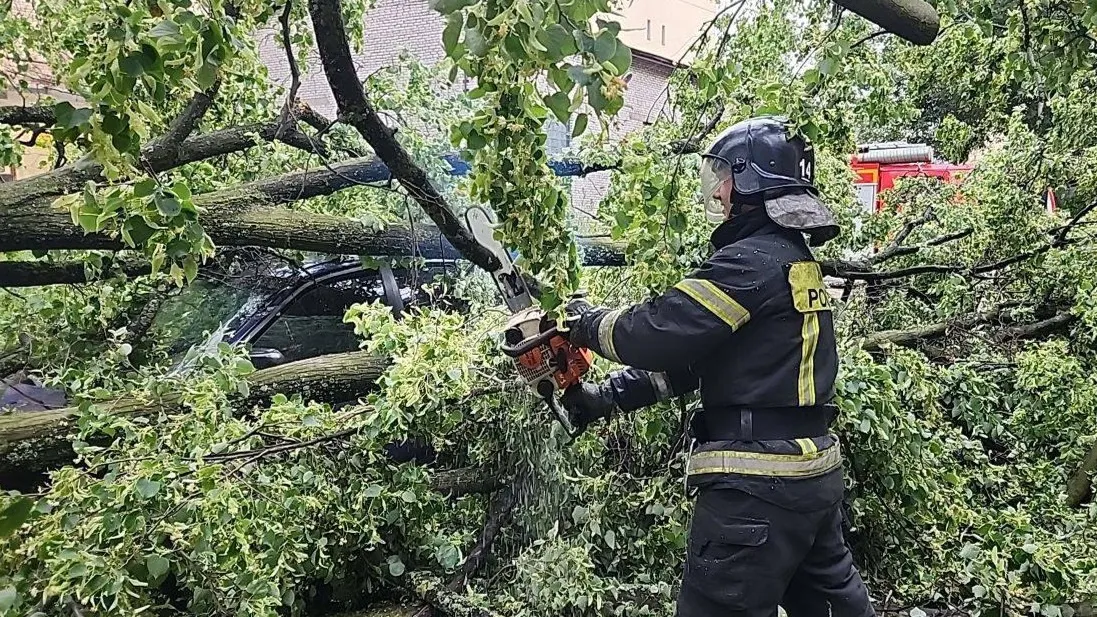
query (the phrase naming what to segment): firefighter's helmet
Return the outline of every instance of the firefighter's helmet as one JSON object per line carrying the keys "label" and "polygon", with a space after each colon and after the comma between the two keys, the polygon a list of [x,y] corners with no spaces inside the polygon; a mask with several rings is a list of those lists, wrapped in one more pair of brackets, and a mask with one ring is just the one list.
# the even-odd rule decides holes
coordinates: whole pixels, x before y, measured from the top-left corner
{"label": "firefighter's helmet", "polygon": [[802,137],[790,134],[788,119],[776,116],[759,116],[736,123],[722,132],[702,156],[701,185],[706,215],[713,223],[724,219],[723,206],[713,199],[714,193],[728,177],[732,179],[732,203],[753,202],[764,203],[768,216],[781,226],[799,230],[809,235],[812,245],[820,245],[838,235],[839,227],[832,213],[818,198],[818,192],[814,185],[814,152],[811,145]]}

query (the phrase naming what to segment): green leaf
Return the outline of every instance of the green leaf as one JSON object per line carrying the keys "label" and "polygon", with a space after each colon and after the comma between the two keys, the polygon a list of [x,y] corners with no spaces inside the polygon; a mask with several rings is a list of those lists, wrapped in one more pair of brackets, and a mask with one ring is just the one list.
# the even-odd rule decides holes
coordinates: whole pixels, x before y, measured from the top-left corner
{"label": "green leaf", "polygon": [[123,226],[122,231],[123,238],[130,246],[135,248],[145,246],[150,238],[154,235],[155,229],[149,226],[143,217],[135,215],[129,218]]}
{"label": "green leaf", "polygon": [[476,4],[479,0],[430,0],[428,4],[430,8],[444,15],[447,15],[454,12]]}
{"label": "green leaf", "polygon": [[559,24],[553,24],[539,32],[537,36],[539,41],[549,50],[550,58],[554,62],[577,53],[578,49],[572,34]]}
{"label": "green leaf", "polygon": [[570,92],[574,87],[574,83],[566,70],[555,67],[554,66],[549,72],[550,79],[557,89],[564,92]]}
{"label": "green leaf", "polygon": [[158,581],[170,570],[170,562],[164,557],[157,555],[151,555],[146,558],[145,565],[150,577],[154,581]]}
{"label": "green leaf", "polygon": [[587,68],[583,66],[573,66],[568,69],[568,75],[572,81],[582,86],[586,86],[592,83],[594,80],[591,74]]}
{"label": "green leaf", "polygon": [[389,571],[392,576],[397,577],[402,576],[406,569],[404,564],[399,557],[391,557],[389,563]]}
{"label": "green leaf", "polygon": [[134,197],[143,198],[150,196],[156,191],[157,183],[152,177],[138,182],[134,185],[133,194]]}
{"label": "green leaf", "polygon": [[608,101],[601,91],[601,82],[594,82],[586,86],[588,101],[593,109],[598,112],[602,112],[607,111]]}
{"label": "green leaf", "polygon": [[570,115],[570,97],[566,94],[562,92],[557,92],[545,98],[545,103],[560,122],[566,124]]}
{"label": "green leaf", "polygon": [[158,25],[148,32],[150,37],[157,38],[176,36],[180,35],[181,33],[179,26],[169,19],[164,19]]}
{"label": "green leaf", "polygon": [[152,497],[158,493],[161,487],[161,482],[150,480],[146,478],[140,478],[136,484],[136,490],[143,498],[148,499]]}
{"label": "green leaf", "polygon": [[617,46],[616,52],[608,62],[615,69],[618,76],[624,75],[631,66],[633,57],[632,52],[628,45],[622,43]]}
{"label": "green leaf", "polygon": [[603,534],[603,538],[610,549],[615,549],[617,548],[615,532],[612,530],[608,530]]}
{"label": "green leaf", "polygon": [[464,31],[464,42],[470,53],[476,56],[483,56],[488,48],[488,43],[482,34],[478,29],[470,27],[466,27]]}
{"label": "green leaf", "polygon": [[208,89],[216,82],[218,75],[218,70],[216,66],[205,61],[199,68],[196,75],[196,81],[202,89]]}
{"label": "green leaf", "polygon": [[29,498],[21,497],[16,499],[0,512],[0,538],[9,536],[17,530],[29,518],[35,502]]}
{"label": "green leaf", "polygon": [[413,503],[417,500],[417,496],[413,491],[409,490],[405,490],[401,495],[402,500],[408,503]]}
{"label": "green leaf", "polygon": [[383,487],[377,484],[373,484],[366,488],[364,495],[368,498],[376,498],[380,496],[383,491]]}
{"label": "green leaf", "polygon": [[184,273],[188,282],[189,283],[194,281],[197,276],[198,270],[198,266],[194,258],[189,256],[184,260],[183,265]]}
{"label": "green leaf", "polygon": [[127,55],[119,60],[119,69],[125,74],[134,77],[138,77],[144,73],[144,66],[141,54],[136,52]]}
{"label": "green leaf", "polygon": [[181,181],[177,181],[172,185],[171,190],[178,199],[186,201],[191,199],[192,195],[191,191],[187,185],[187,184]]}
{"label": "green leaf", "polygon": [[617,52],[618,42],[613,34],[608,31],[604,31],[596,38],[593,51],[596,59],[601,62],[609,61]]}
{"label": "green leaf", "polygon": [[588,114],[584,113],[577,116],[572,133],[573,138],[580,136],[586,131],[589,120]]}
{"label": "green leaf", "polygon": [[92,110],[89,108],[74,108],[69,102],[61,102],[54,106],[55,115],[57,119],[58,126],[68,129],[76,128],[85,124],[89,121],[92,115]]}
{"label": "green leaf", "polygon": [[447,18],[447,24],[442,35],[442,42],[447,55],[452,55],[458,43],[464,24],[464,14],[457,12],[450,14]]}
{"label": "green leaf", "polygon": [[168,218],[174,217],[180,213],[182,208],[180,203],[175,197],[164,194],[160,194],[156,196],[155,201],[158,211],[164,216]]}
{"label": "green leaf", "polygon": [[14,587],[9,586],[2,589],[0,589],[0,612],[9,610],[16,606],[19,597],[17,591]]}

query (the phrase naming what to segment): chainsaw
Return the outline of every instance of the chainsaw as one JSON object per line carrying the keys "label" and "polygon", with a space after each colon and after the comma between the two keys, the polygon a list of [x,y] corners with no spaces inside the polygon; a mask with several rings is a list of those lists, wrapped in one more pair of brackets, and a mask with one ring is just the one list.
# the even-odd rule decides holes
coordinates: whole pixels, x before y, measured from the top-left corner
{"label": "chainsaw", "polygon": [[501,265],[491,275],[512,315],[505,325],[500,352],[513,359],[519,377],[544,400],[571,438],[578,436],[584,429],[574,427],[567,412],[557,400],[557,393],[579,383],[591,367],[593,357],[590,350],[573,345],[561,334],[554,320],[548,319],[546,313],[534,304],[528,285],[516,267],[509,253],[494,236],[495,225],[485,209],[474,205],[465,212],[465,221],[470,232],[479,243],[497,257]]}

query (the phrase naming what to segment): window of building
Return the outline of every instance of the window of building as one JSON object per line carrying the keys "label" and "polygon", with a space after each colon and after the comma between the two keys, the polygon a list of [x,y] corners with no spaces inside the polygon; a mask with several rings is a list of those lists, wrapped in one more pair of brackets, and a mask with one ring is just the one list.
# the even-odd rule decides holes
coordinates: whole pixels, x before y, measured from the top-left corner
{"label": "window of building", "polygon": [[651,41],[651,20],[649,19],[646,23],[646,36],[647,40]]}
{"label": "window of building", "polygon": [[664,25],[662,26],[661,27],[661,44],[665,46],[666,44],[666,26]]}

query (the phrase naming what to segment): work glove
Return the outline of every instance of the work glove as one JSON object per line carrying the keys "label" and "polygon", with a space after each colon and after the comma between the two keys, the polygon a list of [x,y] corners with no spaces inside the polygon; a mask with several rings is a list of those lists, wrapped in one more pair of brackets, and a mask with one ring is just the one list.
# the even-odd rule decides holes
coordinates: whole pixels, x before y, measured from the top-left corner
{"label": "work glove", "polygon": [[566,339],[582,346],[581,342],[576,340],[575,333],[575,329],[583,315],[588,311],[594,308],[592,304],[585,299],[585,295],[581,293],[577,293],[569,300],[565,306],[565,310],[566,316],[564,325],[565,329],[560,332]]}
{"label": "work glove", "polygon": [[618,408],[613,395],[612,390],[608,383],[604,384],[580,383],[567,388],[561,398],[561,402],[568,413],[570,423],[578,430],[583,430],[591,423],[603,418],[607,418]]}

